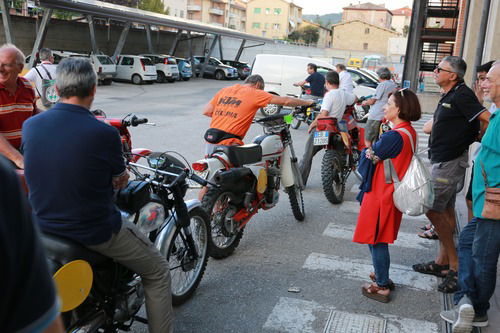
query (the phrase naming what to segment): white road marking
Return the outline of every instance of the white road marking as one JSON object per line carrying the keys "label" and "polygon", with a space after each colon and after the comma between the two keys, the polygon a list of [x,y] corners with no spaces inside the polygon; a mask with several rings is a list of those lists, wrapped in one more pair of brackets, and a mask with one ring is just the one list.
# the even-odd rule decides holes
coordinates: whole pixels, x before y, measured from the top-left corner
{"label": "white road marking", "polygon": [[[344,201],[340,206],[340,208],[339,208],[341,212],[359,214],[360,206],[359,202],[355,201]],[[413,216],[403,215],[403,223],[405,220],[409,220],[413,222],[417,221],[425,223],[428,223],[428,219],[424,215],[418,216]]]}
{"label": "white road marking", "polygon": [[[408,233],[399,231],[397,239],[394,244],[394,246],[423,250],[427,250],[431,249],[432,243],[426,240],[420,239],[416,233]],[[323,233],[324,236],[349,240],[352,240],[353,234],[355,229],[355,225],[341,225],[333,223],[330,223],[327,227]]]}
{"label": "white road marking", "polygon": [[[336,316],[361,320],[366,319],[370,320],[376,319],[385,321],[386,333],[438,333],[439,329],[438,324],[431,322],[401,317],[388,314],[381,314],[371,315],[359,313],[350,313],[342,311],[337,311],[335,307],[323,305],[316,302],[285,297],[281,297],[278,302],[274,307],[263,327],[263,330],[284,333],[321,333],[328,332],[331,322],[329,319]],[[364,333],[367,331],[353,330],[348,333]]]}
{"label": "white road marking", "polygon": [[[306,260],[303,266],[304,269],[314,270],[329,271],[335,272],[336,276],[340,276],[349,279],[363,281],[367,281],[369,274],[374,270],[371,261],[365,260],[338,257],[338,256],[315,253],[311,253]],[[414,271],[409,267],[395,264],[391,264],[390,271],[390,276],[396,285],[403,285],[414,290],[435,291],[437,284],[437,278],[433,276],[421,274]]]}

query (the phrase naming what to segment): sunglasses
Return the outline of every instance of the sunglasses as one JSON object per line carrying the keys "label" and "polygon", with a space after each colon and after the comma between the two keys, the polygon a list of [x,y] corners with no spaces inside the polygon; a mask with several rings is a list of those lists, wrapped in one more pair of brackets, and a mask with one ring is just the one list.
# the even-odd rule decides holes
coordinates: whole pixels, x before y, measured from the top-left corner
{"label": "sunglasses", "polygon": [[438,66],[436,66],[435,71],[436,69],[437,73],[441,73],[439,72],[443,71],[450,73],[455,73],[455,72],[444,69]]}
{"label": "sunglasses", "polygon": [[401,95],[404,99],[404,90],[405,90],[409,89],[407,87],[405,88],[399,89],[398,92],[400,92]]}

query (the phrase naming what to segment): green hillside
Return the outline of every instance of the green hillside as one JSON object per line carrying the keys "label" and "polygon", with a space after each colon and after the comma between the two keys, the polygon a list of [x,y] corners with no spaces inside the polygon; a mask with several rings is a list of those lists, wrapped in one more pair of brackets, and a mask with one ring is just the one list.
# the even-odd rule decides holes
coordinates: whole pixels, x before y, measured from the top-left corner
{"label": "green hillside", "polygon": [[332,14],[316,15],[303,15],[302,17],[307,20],[310,21],[321,24],[323,26],[328,27],[334,24],[341,22],[342,17],[342,13],[330,13]]}

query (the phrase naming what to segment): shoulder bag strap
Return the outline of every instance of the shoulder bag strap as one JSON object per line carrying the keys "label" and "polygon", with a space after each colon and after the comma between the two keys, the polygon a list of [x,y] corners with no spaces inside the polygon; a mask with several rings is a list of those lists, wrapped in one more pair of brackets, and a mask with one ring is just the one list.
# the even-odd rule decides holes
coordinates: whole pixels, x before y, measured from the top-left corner
{"label": "shoulder bag strap", "polygon": [[51,81],[52,79],[51,74],[49,72],[43,65],[44,64],[39,65],[44,69],[47,74],[48,77]]}
{"label": "shoulder bag strap", "polygon": [[[412,149],[413,154],[415,154],[415,150],[416,151],[412,135],[411,134],[406,128],[399,128],[395,130],[403,132],[410,138],[410,142]],[[417,135],[417,141],[418,139],[418,133]]]}
{"label": "shoulder bag strap", "polygon": [[[37,85],[35,83],[35,88],[38,94],[38,96],[42,96],[42,95],[38,89]],[[34,68],[42,80],[43,80],[43,78],[39,71],[38,71],[37,67],[34,67]]]}

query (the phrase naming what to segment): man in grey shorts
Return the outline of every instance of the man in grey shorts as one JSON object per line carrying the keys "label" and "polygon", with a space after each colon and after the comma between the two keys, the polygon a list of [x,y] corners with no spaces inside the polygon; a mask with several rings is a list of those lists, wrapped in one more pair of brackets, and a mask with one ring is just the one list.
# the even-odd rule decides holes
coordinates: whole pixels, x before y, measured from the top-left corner
{"label": "man in grey shorts", "polygon": [[479,102],[474,93],[463,81],[466,70],[466,64],[460,57],[448,56],[441,61],[434,71],[434,78],[444,93],[441,98],[434,114],[429,144],[431,164],[431,177],[434,185],[435,199],[426,215],[434,226],[439,236],[440,246],[439,254],[434,261],[413,265],[413,269],[418,272],[446,278],[438,287],[438,290],[445,293],[454,293],[457,289],[458,258],[453,238],[453,234],[456,224],[454,209],[456,194],[463,186],[466,168],[468,167],[468,147],[478,137],[480,126],[480,121],[487,123],[489,119],[489,114]]}
{"label": "man in grey shorts", "polygon": [[375,96],[363,102],[363,105],[371,105],[368,115],[368,119],[365,128],[365,143],[367,147],[371,147],[374,142],[378,139],[381,122],[384,117],[383,107],[387,102],[389,93],[396,89],[396,84],[391,79],[391,72],[386,66],[377,70],[377,74],[380,82],[377,87]]}

